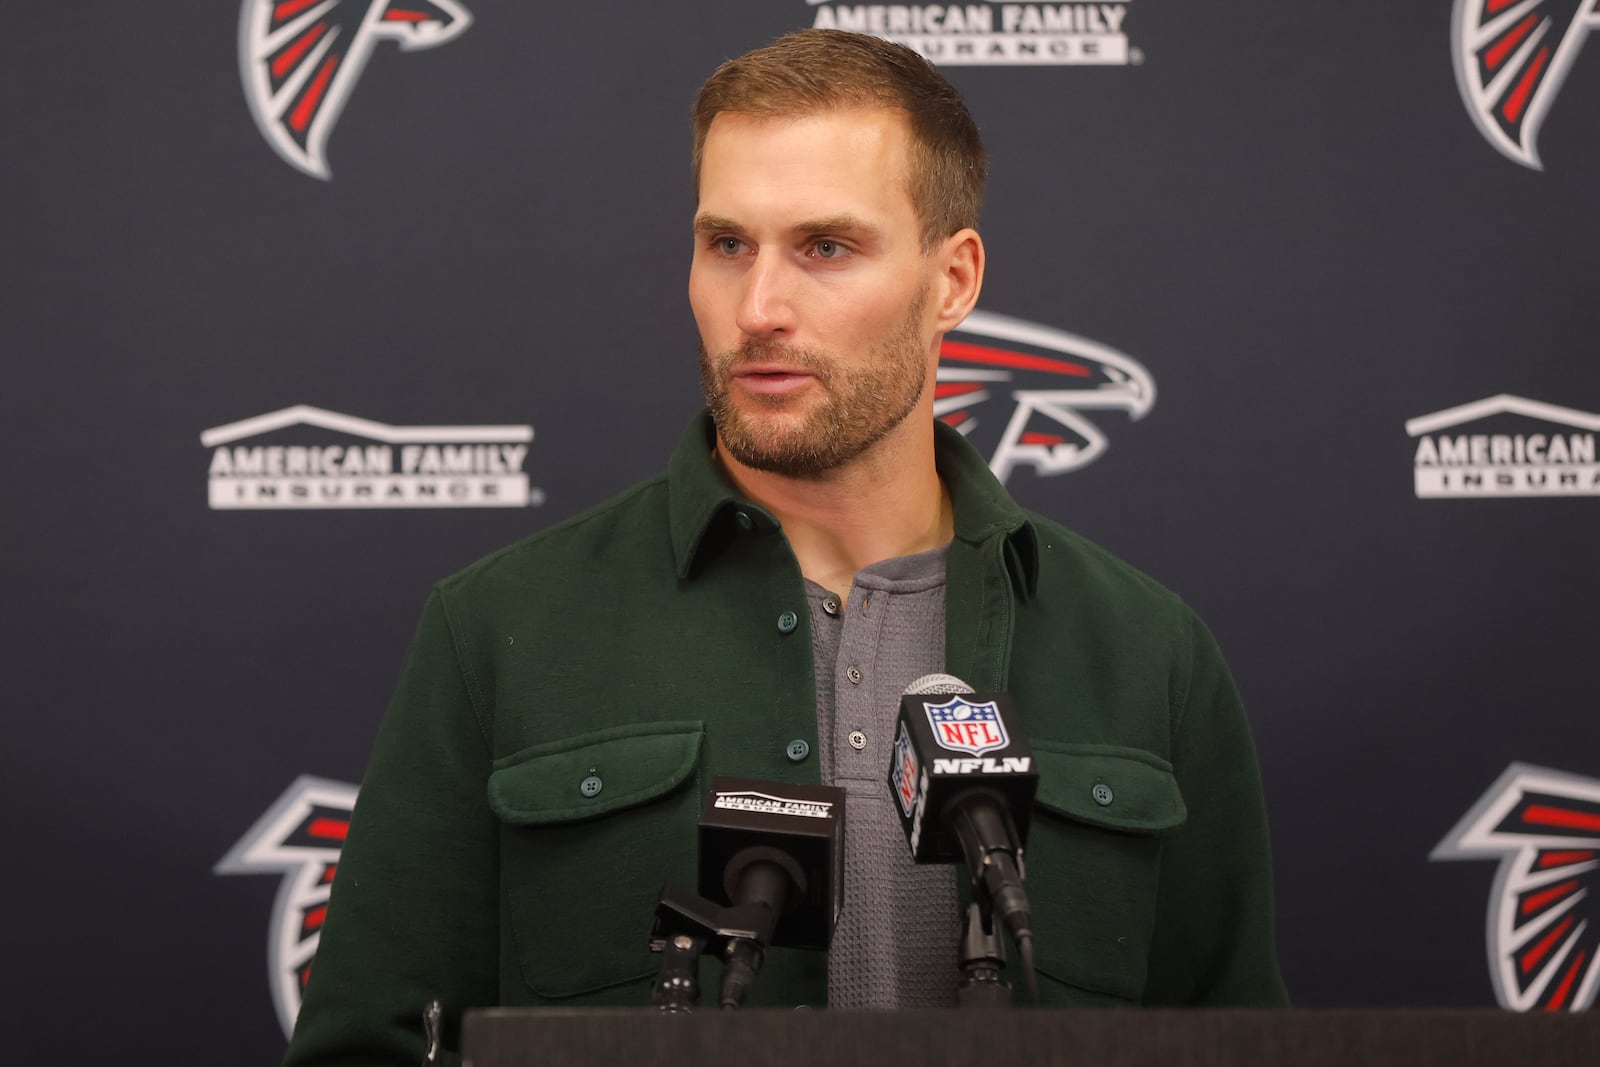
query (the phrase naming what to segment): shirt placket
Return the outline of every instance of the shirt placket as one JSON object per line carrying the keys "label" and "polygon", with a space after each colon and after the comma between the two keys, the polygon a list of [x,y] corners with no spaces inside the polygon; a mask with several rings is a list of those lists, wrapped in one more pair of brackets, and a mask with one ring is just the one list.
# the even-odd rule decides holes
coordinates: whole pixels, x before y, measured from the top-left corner
{"label": "shirt placket", "polygon": [[888,764],[886,752],[882,750],[884,705],[877,653],[892,600],[888,594],[856,585],[842,611],[842,632],[835,676],[835,712],[832,737],[836,780],[848,795],[879,797]]}

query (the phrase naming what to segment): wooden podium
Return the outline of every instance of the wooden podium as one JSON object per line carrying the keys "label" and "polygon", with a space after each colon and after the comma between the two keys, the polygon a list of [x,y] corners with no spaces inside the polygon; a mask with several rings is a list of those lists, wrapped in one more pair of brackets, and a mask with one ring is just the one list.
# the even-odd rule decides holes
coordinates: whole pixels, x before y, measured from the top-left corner
{"label": "wooden podium", "polygon": [[834,1067],[937,1067],[941,1065],[1104,1067],[1600,1067],[1600,1014],[1521,1015],[1494,1010],[1061,1010],[868,1012],[795,1010],[702,1011],[670,1017],[646,1010],[543,1010],[493,1009],[468,1012],[463,1027],[463,1067]]}

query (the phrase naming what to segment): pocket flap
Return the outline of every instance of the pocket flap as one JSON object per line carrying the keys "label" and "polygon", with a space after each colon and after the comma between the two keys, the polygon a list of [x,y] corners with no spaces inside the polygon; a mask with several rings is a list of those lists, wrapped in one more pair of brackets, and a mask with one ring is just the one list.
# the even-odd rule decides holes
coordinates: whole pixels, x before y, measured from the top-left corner
{"label": "pocket flap", "polygon": [[[688,721],[648,723],[615,727],[530,747],[496,760],[488,783],[488,801],[492,810],[507,823],[528,826],[559,824],[592,818],[660,797],[680,785],[694,772],[704,734],[702,722]],[[585,785],[591,778],[599,780],[591,795]]]}
{"label": "pocket flap", "polygon": [[1039,769],[1038,806],[1059,815],[1099,827],[1132,833],[1157,834],[1183,826],[1188,814],[1170,763],[1146,750],[1108,745],[1069,745],[1035,741],[1033,746]]}

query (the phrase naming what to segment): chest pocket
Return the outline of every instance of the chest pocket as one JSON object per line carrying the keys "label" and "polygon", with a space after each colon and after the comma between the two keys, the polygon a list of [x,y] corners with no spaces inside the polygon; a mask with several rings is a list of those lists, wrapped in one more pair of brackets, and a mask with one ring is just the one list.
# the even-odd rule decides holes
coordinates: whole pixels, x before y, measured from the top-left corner
{"label": "chest pocket", "polygon": [[700,807],[699,758],[704,734],[701,722],[664,722],[615,727],[525,749],[496,761],[488,783],[488,803],[501,821],[501,896],[514,949],[528,987],[541,997],[558,998],[589,993],[653,974],[660,963],[647,946],[655,906],[666,881],[693,884],[697,821]]}
{"label": "chest pocket", "polygon": [[1137,1003],[1142,995],[1155,910],[1162,836],[1183,826],[1187,812],[1169,762],[1141,749],[1099,745],[1067,745],[1036,741],[1033,746],[1039,772],[1039,790],[1026,853],[1026,882],[1032,906],[1038,971],[1055,982],[1041,982],[1041,998],[1047,1003],[1083,1005]]}

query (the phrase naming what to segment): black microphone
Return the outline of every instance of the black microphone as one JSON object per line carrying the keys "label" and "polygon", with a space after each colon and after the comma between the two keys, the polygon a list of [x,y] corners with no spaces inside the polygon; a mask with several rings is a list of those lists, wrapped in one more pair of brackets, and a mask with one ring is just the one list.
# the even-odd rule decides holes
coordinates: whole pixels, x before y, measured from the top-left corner
{"label": "black microphone", "polygon": [[976,694],[969,685],[950,675],[934,674],[913,681],[902,698],[888,778],[915,863],[966,863],[976,888],[983,890],[1023,953],[1030,982],[1032,976],[1031,911],[1023,886],[1025,844],[1038,783],[1034,760],[1009,697],[1004,694]]}
{"label": "black microphone", "polygon": [[844,791],[838,788],[720,777],[714,779],[699,825],[699,895],[726,907],[722,923],[729,936],[723,953],[726,963],[720,998],[723,1008],[738,1007],[753,983],[767,946],[827,950],[843,904]]}

